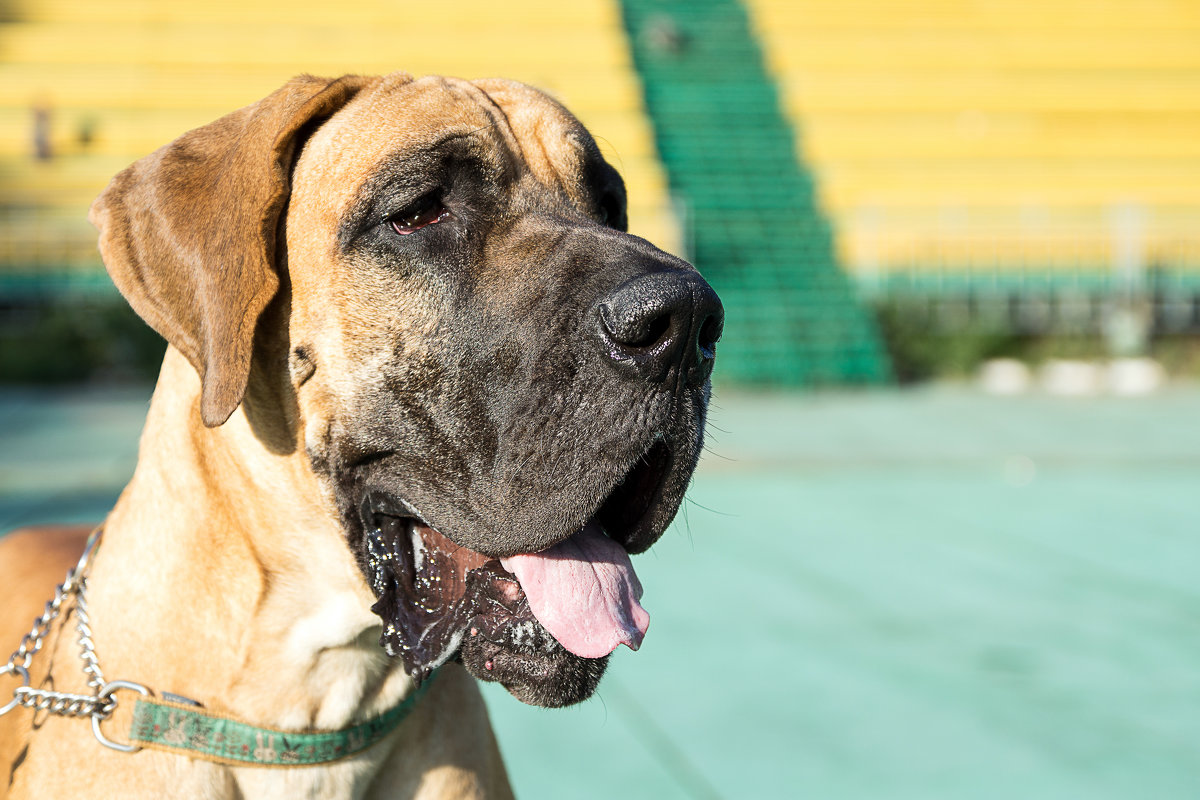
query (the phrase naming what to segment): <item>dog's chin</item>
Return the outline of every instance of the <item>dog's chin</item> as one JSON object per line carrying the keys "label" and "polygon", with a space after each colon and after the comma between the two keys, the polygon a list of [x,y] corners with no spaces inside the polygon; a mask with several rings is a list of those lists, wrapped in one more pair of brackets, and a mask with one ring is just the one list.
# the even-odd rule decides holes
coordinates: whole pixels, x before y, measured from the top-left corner
{"label": "dog's chin", "polygon": [[[536,706],[559,707],[586,700],[597,688],[612,649],[622,643],[637,649],[648,619],[638,602],[641,590],[626,553],[645,549],[660,536],[679,500],[672,500],[671,457],[665,446],[655,446],[624,476],[579,530],[565,532],[558,543],[541,555],[523,553],[499,559],[460,545],[431,526],[404,499],[383,490],[367,491],[360,502],[359,516],[363,529],[363,566],[377,600],[372,609],[384,622],[381,644],[389,655],[402,659],[409,674],[419,683],[445,662],[458,659],[477,679],[500,683],[519,700]],[[580,605],[565,581],[549,592],[543,587],[571,570],[561,563],[572,560],[593,584],[579,586],[579,593],[608,597],[610,604],[597,609]],[[534,581],[534,606],[516,574]],[[539,621],[534,609],[561,636],[567,647]]]}
{"label": "dog's chin", "polygon": [[594,693],[608,663],[608,656],[597,658],[583,658],[566,651],[539,625],[535,625],[532,642],[514,643],[511,636],[507,644],[498,643],[486,638],[477,636],[465,639],[460,650],[460,661],[472,675],[481,680],[499,682],[516,698],[527,704],[550,708],[567,706],[586,700]]}
{"label": "dog's chin", "polygon": [[375,515],[377,527],[367,532],[368,564],[372,587],[378,599],[372,610],[385,622],[380,644],[390,656],[401,658],[408,673],[418,684],[448,660],[459,660],[475,678],[499,683],[521,701],[538,706],[559,707],[583,701],[593,693],[603,673],[608,657],[584,658],[567,651],[536,618],[517,579],[496,560],[457,545],[417,519]]}

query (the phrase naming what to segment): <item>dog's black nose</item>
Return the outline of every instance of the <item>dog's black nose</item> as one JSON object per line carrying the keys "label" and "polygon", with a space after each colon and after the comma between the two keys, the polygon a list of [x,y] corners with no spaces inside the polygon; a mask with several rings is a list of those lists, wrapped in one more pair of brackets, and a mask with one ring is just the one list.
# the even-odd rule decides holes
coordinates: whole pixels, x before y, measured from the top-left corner
{"label": "dog's black nose", "polygon": [[627,372],[631,377],[660,382],[666,379],[673,366],[678,365],[688,381],[701,384],[711,374],[715,353],[715,346],[723,328],[723,308],[719,299],[708,283],[696,273],[672,271],[646,274],[627,281],[596,305],[596,332],[604,350],[616,368]]}

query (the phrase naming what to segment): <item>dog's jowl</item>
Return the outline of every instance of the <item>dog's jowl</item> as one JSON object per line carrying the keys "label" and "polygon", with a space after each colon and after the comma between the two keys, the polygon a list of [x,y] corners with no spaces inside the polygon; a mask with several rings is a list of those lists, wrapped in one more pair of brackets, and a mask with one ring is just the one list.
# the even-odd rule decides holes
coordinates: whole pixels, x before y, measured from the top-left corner
{"label": "dog's jowl", "polygon": [[[649,549],[675,515],[700,452],[722,307],[693,267],[626,232],[625,187],[587,132],[564,108],[533,88],[502,82],[396,76],[295,79],[264,100],[187,134],[119,174],[92,207],[105,265],[130,305],[170,343],[147,420],[135,476],[107,520],[86,570],[91,638],[106,677],[195,699],[195,714],[234,719],[262,732],[244,755],[206,753],[217,727],[198,723],[204,743],[157,741],[126,691],[96,724],[109,739],[145,748],[132,753],[101,747],[86,720],[16,708],[0,717],[0,771],[15,798],[87,791],[92,797],[508,796],[507,781],[474,679],[498,682],[522,702],[559,707],[591,696],[615,647],[639,648],[649,622],[630,555]],[[10,535],[0,545],[4,607],[21,611],[0,627],[14,647],[79,552],[80,539],[62,533]],[[82,688],[71,596],[29,670],[31,686]],[[288,734],[327,732],[332,753],[346,730],[347,754],[327,763],[264,770],[262,764],[306,758],[300,744],[279,755]],[[192,707],[175,705],[166,712],[169,728]]]}

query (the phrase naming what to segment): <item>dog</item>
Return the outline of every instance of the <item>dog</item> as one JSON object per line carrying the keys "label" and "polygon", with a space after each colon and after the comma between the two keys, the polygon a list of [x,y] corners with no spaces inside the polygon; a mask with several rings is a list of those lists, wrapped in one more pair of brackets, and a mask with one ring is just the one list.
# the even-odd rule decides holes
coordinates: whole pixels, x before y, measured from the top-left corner
{"label": "dog", "polygon": [[[18,707],[0,718],[0,781],[12,797],[510,797],[509,783],[476,681],[497,681],[519,700],[549,708],[579,702],[593,694],[612,649],[639,646],[648,621],[629,556],[650,548],[675,515],[700,453],[723,309],[714,291],[689,264],[626,232],[625,186],[581,123],[537,89],[509,81],[396,75],[295,78],[266,98],[182,137],[118,174],[91,207],[103,260],[118,290],[169,344],[145,422],[135,474],[108,517],[87,569],[90,640],[106,681],[126,680],[252,726],[286,732],[341,730],[411,702],[404,721],[366,749],[326,765],[265,768],[152,749],[130,754],[99,746],[86,721]],[[14,533],[0,541],[1,644],[14,646],[84,546],[81,530]],[[30,665],[31,685],[78,693],[84,682],[70,601]],[[121,691],[111,715],[92,722],[111,741],[124,741],[137,695]],[[274,737],[259,735],[256,749],[274,755]],[[170,724],[189,707],[173,705]]]}

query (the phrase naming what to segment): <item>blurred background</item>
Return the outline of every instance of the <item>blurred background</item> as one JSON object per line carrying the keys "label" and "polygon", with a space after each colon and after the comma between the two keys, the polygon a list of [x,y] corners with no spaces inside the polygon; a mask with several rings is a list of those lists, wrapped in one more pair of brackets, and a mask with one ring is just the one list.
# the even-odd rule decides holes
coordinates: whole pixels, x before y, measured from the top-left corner
{"label": "blurred background", "polygon": [[1200,5],[1190,0],[571,0],[437,4],[136,0],[0,0],[0,532],[31,522],[100,519],[133,469],[137,434],[164,344],[126,309],[102,270],[85,209],[116,171],[186,131],[270,93],[292,75],[393,72],[515,77],[551,91],[582,119],[629,185],[631,231],[692,260],[722,295],[727,311],[706,455],[679,521],[639,566],[654,626],[640,653],[618,653],[597,699],[570,711],[529,710],[497,690],[487,696],[518,793],[528,797],[1119,798],[1200,797],[1200,509],[1200,384]]}

